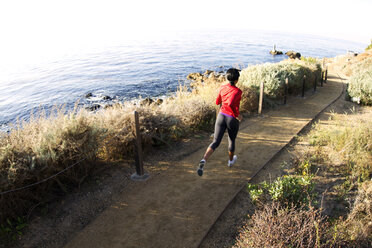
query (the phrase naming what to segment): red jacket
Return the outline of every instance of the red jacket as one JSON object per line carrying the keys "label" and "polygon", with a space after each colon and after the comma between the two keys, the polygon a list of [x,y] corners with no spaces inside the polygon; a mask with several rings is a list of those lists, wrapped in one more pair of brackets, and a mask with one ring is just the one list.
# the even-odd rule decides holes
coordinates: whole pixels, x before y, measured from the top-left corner
{"label": "red jacket", "polygon": [[216,100],[216,104],[218,105],[222,103],[222,106],[220,112],[232,116],[236,118],[240,115],[239,111],[240,103],[242,92],[240,89],[235,86],[231,86],[230,84],[226,84],[221,86],[219,93]]}

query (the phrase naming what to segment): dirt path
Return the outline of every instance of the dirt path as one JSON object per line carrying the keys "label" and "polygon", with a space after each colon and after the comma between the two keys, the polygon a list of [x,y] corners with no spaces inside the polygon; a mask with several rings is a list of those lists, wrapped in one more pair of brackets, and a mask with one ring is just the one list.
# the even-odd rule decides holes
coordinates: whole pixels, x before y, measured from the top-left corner
{"label": "dirt path", "polygon": [[172,165],[165,171],[157,175],[152,175],[148,181],[135,183],[123,191],[117,201],[71,240],[65,247],[197,247],[216,219],[240,189],[252,176],[255,172],[269,161],[276,154],[305,126],[322,110],[342,93],[342,83],[337,75],[329,73],[328,82],[323,88],[319,88],[315,94],[309,91],[304,99],[298,97],[290,98],[287,105],[266,113],[262,117],[250,119],[242,123],[238,136],[236,152],[239,159],[232,169],[227,167],[227,146],[226,138],[207,163],[203,177],[197,176],[196,171],[197,164],[204,152],[206,147],[197,151]]}

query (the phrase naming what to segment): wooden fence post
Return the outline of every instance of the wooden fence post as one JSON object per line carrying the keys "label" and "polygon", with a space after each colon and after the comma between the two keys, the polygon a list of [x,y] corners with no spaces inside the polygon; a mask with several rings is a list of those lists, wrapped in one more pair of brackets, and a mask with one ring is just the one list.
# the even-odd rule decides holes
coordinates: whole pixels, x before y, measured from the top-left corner
{"label": "wooden fence post", "polygon": [[314,88],[314,93],[316,91],[317,85],[317,75],[315,75]]}
{"label": "wooden fence post", "polygon": [[323,82],[324,72],[322,70],[321,75],[321,87],[323,87]]}
{"label": "wooden fence post", "polygon": [[264,89],[264,82],[262,81],[260,85],[260,89],[259,102],[258,114],[261,114],[262,112],[263,99]]}
{"label": "wooden fence post", "polygon": [[303,78],[302,91],[302,97],[304,97],[305,93],[305,86],[306,76],[305,74]]}
{"label": "wooden fence post", "polygon": [[144,174],[143,163],[143,154],[142,150],[141,137],[139,120],[139,116],[137,111],[134,111],[135,129],[136,136],[135,155],[135,161],[136,173],[132,174],[131,179],[135,181],[143,181],[148,179],[149,175],[145,173]]}
{"label": "wooden fence post", "polygon": [[288,78],[285,79],[284,94],[284,103],[285,105],[287,101],[288,89]]}
{"label": "wooden fence post", "polygon": [[328,67],[326,67],[325,74],[325,81],[323,82],[327,83],[327,77],[328,71]]}

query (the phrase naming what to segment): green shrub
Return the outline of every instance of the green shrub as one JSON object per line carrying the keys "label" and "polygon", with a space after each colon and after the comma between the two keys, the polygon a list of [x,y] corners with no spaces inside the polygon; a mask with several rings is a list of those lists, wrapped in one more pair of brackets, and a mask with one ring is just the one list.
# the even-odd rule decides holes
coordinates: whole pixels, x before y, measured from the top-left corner
{"label": "green shrub", "polygon": [[276,201],[282,204],[282,205],[289,206],[293,205],[300,206],[309,202],[313,195],[313,191],[314,187],[312,180],[312,176],[307,175],[303,176],[287,175],[289,176],[284,176],[277,179],[271,183],[264,182],[257,185],[248,184],[247,189],[253,201],[264,201],[269,200]]}
{"label": "green shrub", "polygon": [[0,224],[0,246],[10,244],[10,243],[23,235],[23,229],[27,227],[26,221],[25,218],[17,217],[13,222],[8,219],[7,219],[4,223]]}
{"label": "green shrub", "polygon": [[269,63],[254,66],[250,66],[242,71],[239,81],[243,86],[254,88],[258,90],[261,82],[265,82],[264,94],[268,97],[274,99],[278,99],[284,96],[285,79],[288,78],[289,82],[288,94],[296,94],[302,91],[303,76],[306,75],[306,89],[312,88],[315,78],[320,81],[321,69],[320,64],[311,60],[307,61],[297,61],[293,62],[288,60],[273,64]]}
{"label": "green shrub", "polygon": [[347,91],[352,100],[353,101],[363,105],[372,105],[372,58],[369,58],[358,64],[357,68],[355,68],[353,74],[348,81],[348,87]]}

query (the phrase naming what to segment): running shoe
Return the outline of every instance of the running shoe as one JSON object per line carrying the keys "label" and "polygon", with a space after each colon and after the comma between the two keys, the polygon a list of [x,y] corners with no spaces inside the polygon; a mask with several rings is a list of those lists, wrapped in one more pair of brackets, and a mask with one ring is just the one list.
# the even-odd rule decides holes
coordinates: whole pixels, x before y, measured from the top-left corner
{"label": "running shoe", "polygon": [[236,162],[237,158],[237,155],[235,155],[234,154],[233,159],[231,162],[229,159],[228,163],[228,167],[232,167],[232,165]]}
{"label": "running shoe", "polygon": [[205,163],[206,163],[204,159],[203,159],[199,162],[199,166],[197,170],[197,174],[200,176],[204,175],[203,174],[203,170]]}

